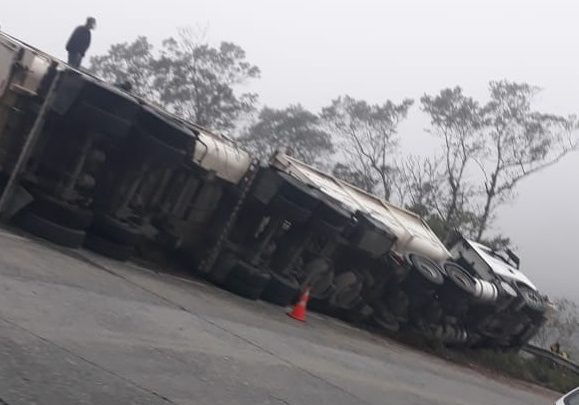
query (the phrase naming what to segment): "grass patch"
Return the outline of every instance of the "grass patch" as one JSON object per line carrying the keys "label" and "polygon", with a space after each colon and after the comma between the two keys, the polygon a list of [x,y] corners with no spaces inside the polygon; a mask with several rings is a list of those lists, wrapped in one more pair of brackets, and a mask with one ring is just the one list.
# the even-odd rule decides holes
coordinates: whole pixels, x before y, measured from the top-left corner
{"label": "grass patch", "polygon": [[579,386],[579,375],[546,359],[520,353],[510,352],[500,352],[486,349],[470,350],[458,350],[452,351],[445,349],[445,353],[440,353],[444,357],[457,362],[470,365],[474,364],[502,374],[536,384],[553,390],[558,392],[565,393]]}

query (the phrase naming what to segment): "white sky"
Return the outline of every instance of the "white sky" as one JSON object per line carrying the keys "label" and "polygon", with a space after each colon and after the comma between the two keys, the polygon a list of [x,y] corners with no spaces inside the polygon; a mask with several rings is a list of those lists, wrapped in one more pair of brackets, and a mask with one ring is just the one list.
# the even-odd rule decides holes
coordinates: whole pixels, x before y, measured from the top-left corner
{"label": "white sky", "polygon": [[[42,0],[21,0],[3,4],[0,19],[2,29],[56,56],[64,57],[64,45],[72,29],[90,15],[97,17],[98,26],[89,55],[104,53],[111,43],[131,41],[138,35],[147,35],[154,44],[176,33],[176,27],[208,25],[210,39],[234,41],[246,50],[250,61],[261,68],[263,77],[249,88],[259,93],[263,103],[276,107],[298,102],[315,111],[338,95],[347,94],[373,102],[410,97],[417,100],[425,93],[435,93],[445,87],[459,85],[469,94],[479,99],[485,99],[488,80],[505,79],[528,82],[545,89],[537,101],[537,108],[560,114],[579,113],[579,2],[558,0],[391,0],[268,0],[163,0],[102,0],[98,1]],[[579,153],[521,184],[518,198],[502,210],[496,226],[516,242],[525,270],[541,289],[555,295],[564,294],[579,301]],[[436,143],[424,130],[428,122],[416,106],[400,129],[406,151],[428,152]]]}

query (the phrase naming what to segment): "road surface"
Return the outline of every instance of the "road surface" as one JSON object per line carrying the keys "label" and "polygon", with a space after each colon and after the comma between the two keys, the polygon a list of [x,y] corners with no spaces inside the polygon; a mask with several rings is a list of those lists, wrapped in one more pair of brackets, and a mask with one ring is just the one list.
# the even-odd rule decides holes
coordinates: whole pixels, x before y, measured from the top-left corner
{"label": "road surface", "polygon": [[313,405],[378,404],[540,405],[554,403],[555,393],[522,383],[491,378],[350,327],[334,320],[312,314],[305,325],[288,318],[283,309],[260,302],[247,301],[211,286],[109,260],[87,252],[58,250],[46,244],[0,230],[0,405],[37,404],[41,405],[94,404],[120,405],[135,404],[203,404],[212,405],[245,404]]}

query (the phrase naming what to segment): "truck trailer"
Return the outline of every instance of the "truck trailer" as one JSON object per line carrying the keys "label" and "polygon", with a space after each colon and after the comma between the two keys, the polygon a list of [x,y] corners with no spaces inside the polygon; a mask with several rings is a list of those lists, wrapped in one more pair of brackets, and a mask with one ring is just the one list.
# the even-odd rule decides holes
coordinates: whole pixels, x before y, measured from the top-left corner
{"label": "truck trailer", "polygon": [[519,269],[520,261],[512,251],[500,252],[458,235],[447,247],[419,215],[387,202],[279,151],[264,165],[234,140],[181,118],[121,88],[75,68],[6,34],[0,32],[0,219],[32,234],[69,248],[85,248],[120,261],[138,256],[153,261],[161,255],[219,286],[249,299],[260,299],[282,306],[291,305],[305,289],[310,289],[312,308],[357,324],[371,325],[391,333],[408,330],[452,346],[519,348],[531,338],[544,321],[548,301]]}

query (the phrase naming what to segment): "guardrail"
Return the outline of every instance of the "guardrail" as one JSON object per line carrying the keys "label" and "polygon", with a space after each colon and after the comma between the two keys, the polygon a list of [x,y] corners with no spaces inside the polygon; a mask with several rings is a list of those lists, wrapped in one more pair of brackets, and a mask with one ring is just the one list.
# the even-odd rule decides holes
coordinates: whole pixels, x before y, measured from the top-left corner
{"label": "guardrail", "polygon": [[579,375],[579,365],[569,360],[563,358],[556,354],[555,354],[548,350],[532,345],[527,345],[522,348],[522,350],[530,354],[552,361],[560,366],[565,368]]}

